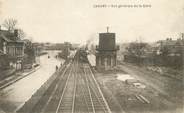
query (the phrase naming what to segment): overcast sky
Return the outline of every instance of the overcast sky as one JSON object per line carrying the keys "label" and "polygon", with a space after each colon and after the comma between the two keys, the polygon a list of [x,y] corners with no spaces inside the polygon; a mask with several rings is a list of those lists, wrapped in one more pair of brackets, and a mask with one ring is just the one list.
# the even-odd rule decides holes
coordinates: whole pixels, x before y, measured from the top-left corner
{"label": "overcast sky", "polygon": [[[155,41],[160,39],[164,39],[170,37],[177,38],[181,32],[184,32],[184,0],[0,0],[0,24],[6,18],[13,18],[17,19],[19,23],[19,27],[23,29],[27,34],[29,36],[33,37],[33,41],[46,42],[60,42],[69,41],[73,43],[85,43],[89,39],[94,40],[98,40],[98,32],[106,32],[106,26],[110,26],[110,32],[116,32],[117,42],[135,41],[136,39],[140,39],[143,41]],[[93,4],[123,4],[121,5],[130,4],[150,4],[153,6],[150,8],[93,8]]]}

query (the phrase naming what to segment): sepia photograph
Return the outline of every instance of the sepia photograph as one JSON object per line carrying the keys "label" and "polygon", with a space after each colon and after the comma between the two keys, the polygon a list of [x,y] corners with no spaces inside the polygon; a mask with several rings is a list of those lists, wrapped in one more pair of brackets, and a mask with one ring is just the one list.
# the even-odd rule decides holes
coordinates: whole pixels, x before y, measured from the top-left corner
{"label": "sepia photograph", "polygon": [[89,0],[0,0],[0,113],[184,113],[184,0]]}

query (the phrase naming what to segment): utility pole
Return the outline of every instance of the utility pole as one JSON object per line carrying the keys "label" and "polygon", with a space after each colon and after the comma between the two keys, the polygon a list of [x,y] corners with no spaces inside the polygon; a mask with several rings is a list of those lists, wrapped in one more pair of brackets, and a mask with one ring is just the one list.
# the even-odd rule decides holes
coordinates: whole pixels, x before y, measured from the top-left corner
{"label": "utility pole", "polygon": [[[184,76],[184,33],[182,33],[182,38],[181,36],[182,40],[182,48],[181,46],[182,52],[182,56],[181,54],[182,58],[182,73]],[[183,79],[183,86],[184,84],[184,77],[182,77]]]}
{"label": "utility pole", "polygon": [[107,33],[109,33],[109,26],[107,26]]}

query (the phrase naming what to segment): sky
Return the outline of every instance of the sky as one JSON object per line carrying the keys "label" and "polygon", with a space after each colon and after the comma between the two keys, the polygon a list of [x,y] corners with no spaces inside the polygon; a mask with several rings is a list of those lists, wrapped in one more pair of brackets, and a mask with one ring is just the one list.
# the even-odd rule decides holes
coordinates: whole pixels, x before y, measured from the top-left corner
{"label": "sky", "polygon": [[[106,32],[106,27],[109,26],[109,31],[116,33],[116,42],[128,42],[138,40],[149,42],[166,39],[168,36],[175,39],[179,37],[180,33],[184,33],[184,0],[0,0],[0,24],[2,24],[5,19],[10,18],[14,18],[18,20],[18,27],[23,29],[26,33],[28,37],[32,37],[32,40],[36,42],[51,42],[58,43],[68,41],[72,43],[86,43],[87,40],[98,41],[98,33],[102,32]],[[118,8],[94,8],[94,5],[100,5],[105,4],[107,5],[112,4],[116,5],[139,4],[149,4],[152,6],[148,8],[124,8],[126,7]]]}

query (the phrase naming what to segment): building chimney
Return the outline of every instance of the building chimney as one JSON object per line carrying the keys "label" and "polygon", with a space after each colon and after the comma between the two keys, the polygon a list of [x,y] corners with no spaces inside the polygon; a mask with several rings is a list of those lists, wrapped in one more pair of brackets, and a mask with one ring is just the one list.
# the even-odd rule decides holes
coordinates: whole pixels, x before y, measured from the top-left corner
{"label": "building chimney", "polygon": [[107,33],[109,33],[109,27],[107,25]]}
{"label": "building chimney", "polygon": [[18,35],[18,29],[15,29],[14,31],[14,35],[17,39]]}
{"label": "building chimney", "polygon": [[183,41],[184,39],[184,33],[181,33],[181,37]]}

